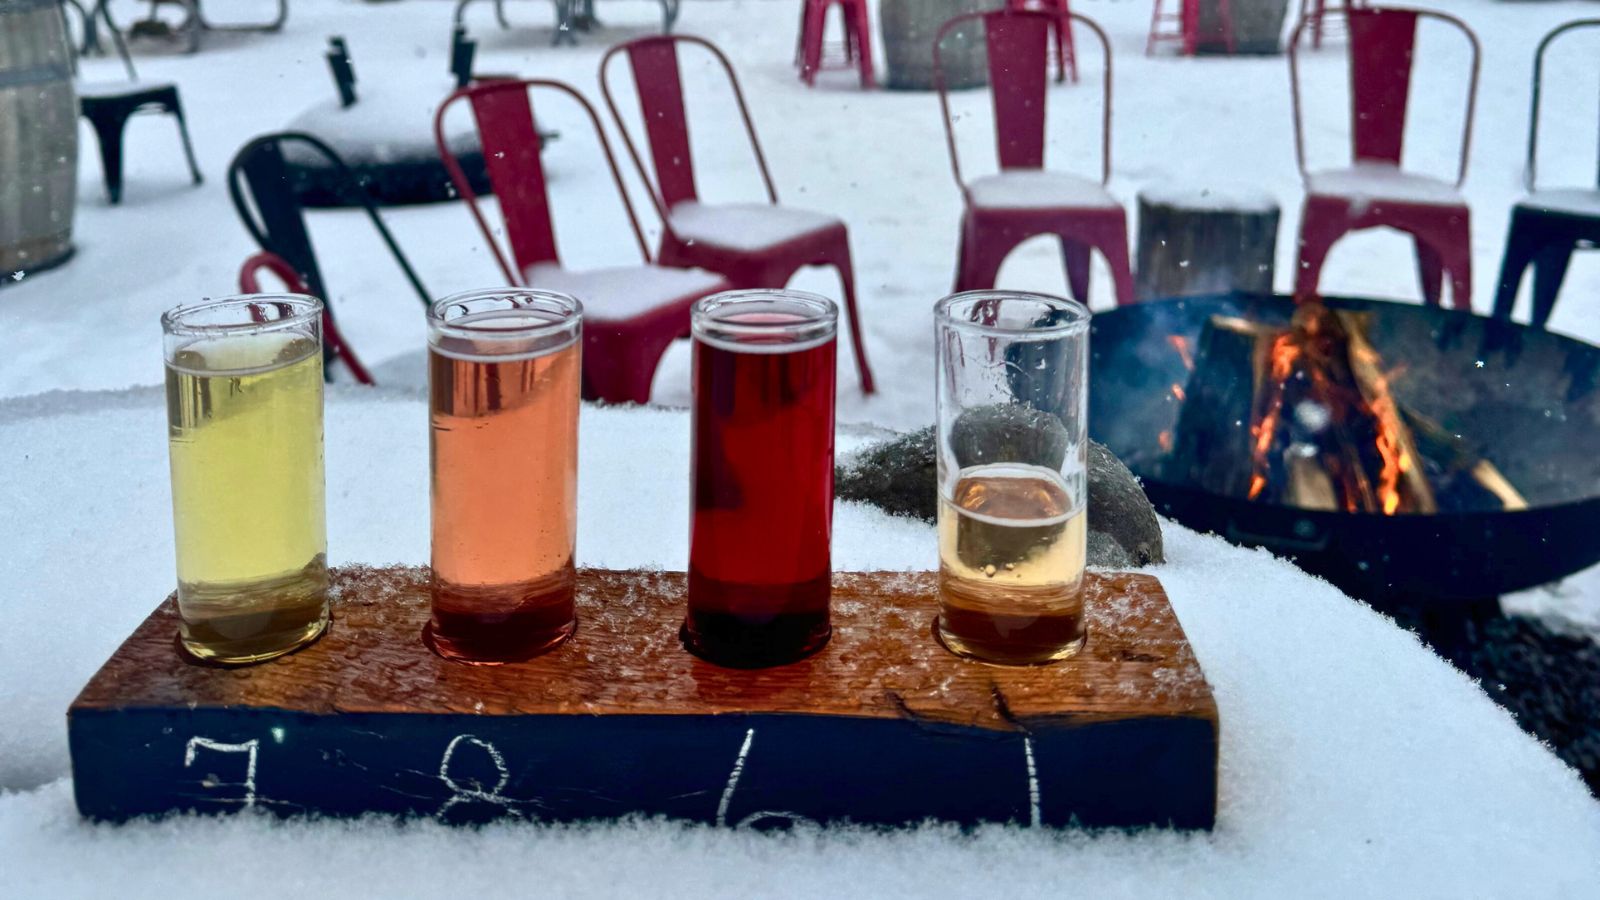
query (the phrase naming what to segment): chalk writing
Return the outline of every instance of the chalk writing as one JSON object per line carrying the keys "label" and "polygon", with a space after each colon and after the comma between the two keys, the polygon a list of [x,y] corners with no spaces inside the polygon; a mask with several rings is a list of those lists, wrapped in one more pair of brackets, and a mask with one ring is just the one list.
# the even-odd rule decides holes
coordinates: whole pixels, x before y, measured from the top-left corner
{"label": "chalk writing", "polygon": [[[480,801],[498,806],[514,815],[521,815],[514,807],[514,801],[501,794],[509,782],[510,776],[509,770],[501,753],[494,745],[471,735],[462,734],[452,739],[446,747],[439,768],[439,778],[452,794],[437,811],[435,815],[441,817],[459,803]],[[457,748],[464,743],[478,747],[484,751],[493,764],[498,777],[493,787],[486,791],[478,787],[462,787],[449,772]],[[474,778],[471,783],[478,784]]]}
{"label": "chalk writing", "polygon": [[[755,728],[748,729],[721,797],[716,816],[716,826],[723,827],[727,826],[727,815],[735,792],[753,744]],[[754,812],[737,822],[736,828],[750,827],[759,822],[770,820],[786,822],[791,825],[802,824],[817,824],[812,820],[792,812],[776,810]]]}
{"label": "chalk writing", "polygon": [[744,767],[745,761],[751,749],[755,732],[755,728],[750,728],[747,732],[720,800],[716,817],[716,826],[721,827],[726,825],[727,813]]}
{"label": "chalk writing", "polygon": [[[185,748],[184,763],[185,768],[193,767],[198,751],[202,749],[223,753],[246,753],[246,775],[242,785],[245,790],[243,799],[217,798],[219,802],[238,802],[245,808],[253,808],[257,799],[255,783],[259,740],[253,739],[240,743],[226,743],[199,736],[189,738]],[[207,789],[230,783],[220,781],[214,773],[209,773],[201,782]]]}
{"label": "chalk writing", "polygon": [[1041,826],[1040,790],[1031,739],[1025,735],[1023,741],[1025,753],[1030,814],[1030,824],[1035,827]]}

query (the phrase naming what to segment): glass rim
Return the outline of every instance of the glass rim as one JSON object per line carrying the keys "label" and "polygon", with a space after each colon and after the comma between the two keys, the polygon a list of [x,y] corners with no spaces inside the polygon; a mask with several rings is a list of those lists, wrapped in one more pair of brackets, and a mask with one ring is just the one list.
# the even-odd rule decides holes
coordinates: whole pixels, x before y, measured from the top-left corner
{"label": "glass rim", "polygon": [[[837,303],[825,296],[811,292],[781,288],[755,288],[724,291],[696,300],[691,309],[691,332],[695,338],[724,343],[745,338],[776,337],[789,338],[783,343],[794,345],[794,349],[802,349],[801,345],[836,333],[839,309]],[[746,305],[762,302],[792,304],[794,308],[783,311],[795,313],[799,317],[790,321],[742,321],[728,316],[730,312]]]}
{"label": "glass rim", "polygon": [[[480,340],[526,340],[558,335],[581,324],[584,312],[583,304],[575,296],[559,291],[526,287],[504,286],[459,291],[434,300],[427,307],[426,318],[430,329],[437,334]],[[559,314],[560,318],[542,320],[519,327],[485,327],[479,324],[446,318],[445,313],[449,308],[476,300],[514,298],[542,301],[554,307],[545,311]],[[507,307],[506,312],[531,311],[536,307],[520,305]]]}
{"label": "glass rim", "polygon": [[[940,325],[964,332],[1028,340],[1042,340],[1071,336],[1087,330],[1094,316],[1085,304],[1070,298],[1030,291],[984,289],[958,292],[946,296],[937,302],[934,309],[936,322]],[[1051,312],[1069,314],[1065,320],[1046,325],[1011,326],[990,324],[957,317],[952,311],[958,304],[987,300],[1024,300],[1041,304]]]}
{"label": "glass rim", "polygon": [[[205,299],[193,304],[181,304],[162,313],[160,320],[164,333],[174,336],[212,336],[254,334],[302,326],[319,320],[325,307],[321,299],[306,294],[284,292],[276,293],[234,294]],[[295,309],[294,314],[265,322],[195,323],[186,321],[189,317],[214,310],[247,306],[256,304],[278,304],[287,305]]]}

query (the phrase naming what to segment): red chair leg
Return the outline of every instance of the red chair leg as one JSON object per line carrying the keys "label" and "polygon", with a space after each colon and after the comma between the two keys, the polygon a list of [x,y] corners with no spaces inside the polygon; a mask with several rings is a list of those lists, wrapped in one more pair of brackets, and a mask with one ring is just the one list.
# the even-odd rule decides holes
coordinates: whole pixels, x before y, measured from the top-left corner
{"label": "red chair leg", "polygon": [[1064,64],[1071,82],[1076,83],[1080,80],[1076,61],[1075,44],[1071,20],[1064,17],[1058,35],[1058,53]]}
{"label": "red chair leg", "polygon": [[865,338],[858,309],[852,261],[847,238],[842,234],[838,246],[829,253],[828,263],[836,269],[841,281],[843,299],[852,341],[854,356],[863,393],[869,395],[875,392],[875,385],[866,354]]}
{"label": "red chair leg", "polygon": [[1451,281],[1451,307],[1458,310],[1472,311],[1472,267],[1469,218],[1462,216],[1451,220],[1448,240],[1440,242],[1436,247],[1442,258]]}
{"label": "red chair leg", "polygon": [[969,215],[964,217],[963,227],[962,252],[958,267],[955,290],[960,291],[993,289],[1001,264],[1021,239],[995,229],[985,230],[972,223]]}
{"label": "red chair leg", "polygon": [[1317,203],[1309,199],[1303,204],[1294,282],[1294,295],[1297,300],[1307,300],[1317,297],[1321,271],[1331,247],[1348,231],[1341,215],[1322,210]]}
{"label": "red chair leg", "polygon": [[847,29],[852,32],[856,45],[858,62],[862,87],[866,89],[875,88],[875,77],[871,49],[871,37],[867,6],[864,0],[857,0],[850,8],[851,21]]}
{"label": "red chair leg", "polygon": [[803,54],[801,76],[807,85],[814,85],[816,73],[821,63],[824,24],[826,8],[822,3],[809,0],[806,5],[802,32]]}
{"label": "red chair leg", "polygon": [[1070,292],[1073,298],[1086,305],[1088,304],[1091,278],[1091,247],[1087,244],[1061,237],[1060,243]]}
{"label": "red chair leg", "polygon": [[1118,306],[1130,305],[1135,302],[1135,286],[1131,267],[1125,218],[1121,218],[1116,225],[1099,244],[1099,248],[1105,256],[1112,273],[1115,291],[1115,300]]}
{"label": "red chair leg", "polygon": [[1443,272],[1444,268],[1442,258],[1426,241],[1419,237],[1414,237],[1415,250],[1423,299],[1428,305],[1439,306],[1441,299]]}

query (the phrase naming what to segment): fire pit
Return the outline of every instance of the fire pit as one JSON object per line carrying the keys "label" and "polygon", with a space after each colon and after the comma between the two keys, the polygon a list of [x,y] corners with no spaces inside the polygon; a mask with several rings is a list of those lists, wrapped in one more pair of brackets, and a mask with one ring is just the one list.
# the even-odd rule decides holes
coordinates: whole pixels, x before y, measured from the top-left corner
{"label": "fire pit", "polygon": [[1284,295],[1224,295],[1149,302],[1095,315],[1092,343],[1090,430],[1140,476],[1156,508],[1188,526],[1294,558],[1301,567],[1378,606],[1469,608],[1498,595],[1552,581],[1600,561],[1600,348],[1512,323],[1429,307],[1343,297],[1302,309]]}

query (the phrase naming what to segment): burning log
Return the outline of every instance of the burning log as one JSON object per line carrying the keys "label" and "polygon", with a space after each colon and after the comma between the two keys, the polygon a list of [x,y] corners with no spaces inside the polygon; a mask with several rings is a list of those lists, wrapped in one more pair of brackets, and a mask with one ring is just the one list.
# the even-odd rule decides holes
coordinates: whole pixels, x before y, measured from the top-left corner
{"label": "burning log", "polygon": [[1251,439],[1248,430],[1257,389],[1255,376],[1241,377],[1241,373],[1253,373],[1265,343],[1275,334],[1272,328],[1233,317],[1212,316],[1199,338],[1196,364],[1186,387],[1172,385],[1173,401],[1183,404],[1173,434],[1173,445],[1166,476],[1177,481],[1191,483],[1217,493],[1243,494],[1250,482]]}
{"label": "burning log", "polygon": [[1389,369],[1368,337],[1369,317],[1309,303],[1298,308],[1287,329],[1213,315],[1199,338],[1199,351],[1187,387],[1173,385],[1173,395],[1182,405],[1171,440],[1166,476],[1213,492],[1328,511],[1431,514],[1440,510],[1440,489],[1477,506],[1485,493],[1506,509],[1526,508],[1526,501],[1491,462],[1472,452],[1461,439],[1400,403],[1392,390],[1398,369]]}

